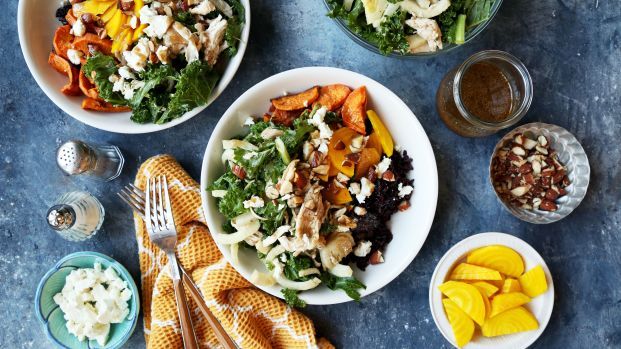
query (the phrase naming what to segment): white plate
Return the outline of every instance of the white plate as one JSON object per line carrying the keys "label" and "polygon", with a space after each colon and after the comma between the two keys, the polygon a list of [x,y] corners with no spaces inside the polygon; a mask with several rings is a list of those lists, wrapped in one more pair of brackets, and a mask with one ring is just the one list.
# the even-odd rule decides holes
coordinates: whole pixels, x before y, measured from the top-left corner
{"label": "white plate", "polygon": [[245,8],[245,23],[240,40],[238,53],[231,59],[219,81],[212,93],[206,106],[199,107],[168,123],[160,125],[152,124],[138,124],[130,120],[131,112],[117,113],[107,113],[88,111],[81,108],[81,104],[84,97],[72,97],[62,94],[59,89],[67,83],[67,78],[57,72],[47,63],[49,55],[52,49],[54,32],[61,24],[55,17],[55,12],[62,2],[59,0],[20,0],[17,15],[19,39],[22,52],[30,71],[37,83],[48,97],[60,108],[66,113],[78,120],[93,127],[107,131],[128,134],[148,133],[163,130],[185,122],[202,111],[220,95],[231,81],[240,65],[246,49],[250,30],[250,7],[249,0],[240,0]]}
{"label": "white plate", "polygon": [[[342,83],[353,87],[366,86],[369,98],[369,109],[374,109],[386,124],[397,144],[406,149],[413,160],[414,170],[409,174],[415,181],[415,190],[411,202],[411,208],[406,211],[395,214],[390,223],[394,238],[385,251],[385,263],[368,267],[366,273],[355,269],[355,275],[368,287],[362,292],[363,296],[373,293],[387,284],[399,275],[412,261],[422,246],[429,232],[435,213],[438,191],[437,168],[432,148],[423,128],[407,105],[388,89],[372,79],[350,71],[335,68],[319,67],[309,67],[287,71],[271,77],[255,85],[235,101],[220,120],[213,132],[206,150],[201,172],[201,191],[203,208],[209,226],[213,231],[220,232],[224,218],[218,211],[215,199],[204,189],[225,171],[221,161],[222,147],[221,141],[243,134],[248,131],[241,126],[248,116],[262,116],[270,107],[270,98],[282,95],[284,91],[293,92],[305,90],[314,85],[325,85],[335,83]],[[223,254],[242,276],[248,279],[254,270],[267,271],[254,251],[240,249],[240,264],[233,264],[228,246],[218,246]],[[310,304],[331,304],[345,302],[352,300],[341,290],[333,291],[321,286],[313,290],[303,292],[300,297]],[[280,287],[258,287],[275,296],[282,298]]]}
{"label": "white plate", "polygon": [[433,318],[438,328],[442,334],[453,346],[457,347],[453,332],[444,311],[442,303],[442,295],[438,288],[445,280],[448,273],[458,261],[466,257],[467,253],[477,248],[492,245],[502,245],[512,248],[521,255],[525,264],[525,272],[538,265],[543,267],[548,285],[548,289],[545,293],[534,298],[525,307],[532,312],[539,323],[539,327],[537,330],[490,338],[483,337],[477,329],[472,341],[463,348],[470,349],[496,348],[511,349],[523,349],[529,347],[544,332],[552,313],[554,302],[554,286],[550,271],[542,257],[526,242],[512,235],[501,233],[482,233],[464,239],[451,248],[440,260],[431,278],[429,293],[429,300]]}

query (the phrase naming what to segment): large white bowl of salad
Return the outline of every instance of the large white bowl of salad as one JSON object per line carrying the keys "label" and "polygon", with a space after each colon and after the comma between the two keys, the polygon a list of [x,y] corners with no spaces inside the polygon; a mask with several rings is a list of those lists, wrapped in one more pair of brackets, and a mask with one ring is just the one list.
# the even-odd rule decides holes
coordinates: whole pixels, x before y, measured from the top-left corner
{"label": "large white bowl of salad", "polygon": [[323,0],[330,11],[328,15],[335,19],[340,28],[357,43],[371,51],[385,55],[403,57],[421,57],[430,56],[449,51],[473,39],[485,29],[500,7],[502,0]]}
{"label": "large white bowl of salad", "polygon": [[21,47],[27,64],[37,83],[54,103],[69,115],[84,123],[103,130],[120,133],[144,133],[162,130],[179,124],[198,114],[221,94],[236,73],[244,54],[250,30],[250,8],[248,0],[59,0],[51,1],[21,0],[18,9],[18,28]]}
{"label": "large white bowl of salad", "polygon": [[284,299],[291,305],[328,304],[357,300],[380,289],[400,274],[414,259],[426,239],[434,217],[438,193],[437,170],[432,148],[423,128],[407,105],[388,89],[372,79],[350,71],[334,68],[310,67],[291,70],[275,75],[255,85],[235,101],[219,121],[209,141],[202,166],[201,187],[203,209],[212,235],[226,259],[247,279],[266,292]]}

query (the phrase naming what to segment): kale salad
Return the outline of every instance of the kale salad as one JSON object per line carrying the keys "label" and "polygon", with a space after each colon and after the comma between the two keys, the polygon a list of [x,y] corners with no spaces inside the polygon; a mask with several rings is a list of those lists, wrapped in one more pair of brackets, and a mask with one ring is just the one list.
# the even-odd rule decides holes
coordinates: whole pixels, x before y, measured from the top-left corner
{"label": "kale salad", "polygon": [[137,123],[163,124],[180,117],[193,109],[207,104],[210,96],[230,58],[236,55],[245,19],[245,9],[239,0],[122,0],[85,0],[68,2],[56,12],[56,16],[63,25],[56,30],[50,63],[57,71],[67,74],[72,82],[62,90],[72,96],[85,95],[82,107],[88,110],[107,112],[132,112],[131,120]]}
{"label": "kale salad", "polygon": [[333,290],[341,290],[354,300],[359,300],[365,285],[354,276],[353,264],[362,271],[370,265],[384,263],[383,251],[393,237],[387,224],[393,214],[407,209],[414,189],[408,174],[412,169],[411,161],[406,152],[395,147],[390,133],[376,113],[367,109],[367,92],[364,86],[354,89],[342,84],[313,87],[305,91],[272,99],[270,111],[261,118],[248,118],[245,123],[248,133],[238,138],[223,140],[221,159],[225,167],[225,173],[208,186],[207,191],[216,200],[219,211],[227,219],[221,232],[212,232],[215,242],[229,247],[235,263],[239,263],[238,256],[239,248],[251,249],[265,265],[265,270],[254,270],[250,281],[259,286],[281,285],[284,299],[293,306],[304,306],[304,301],[298,297],[299,293],[324,285]]}
{"label": "kale salad", "polygon": [[486,21],[490,19],[494,2],[499,0],[347,0],[325,0],[330,9],[329,16],[342,21],[354,34],[378,48],[381,53],[386,55],[394,53],[403,55],[433,52],[443,49],[445,44],[464,44],[467,33]]}

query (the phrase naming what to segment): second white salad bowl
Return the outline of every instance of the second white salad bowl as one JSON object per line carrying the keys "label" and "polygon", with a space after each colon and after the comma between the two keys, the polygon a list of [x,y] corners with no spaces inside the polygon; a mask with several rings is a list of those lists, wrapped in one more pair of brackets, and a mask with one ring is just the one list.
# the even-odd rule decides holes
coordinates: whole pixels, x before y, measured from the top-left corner
{"label": "second white salad bowl", "polygon": [[[354,267],[354,276],[366,285],[366,289],[361,292],[362,296],[369,295],[386,285],[403,272],[416,256],[424,243],[431,227],[435,213],[438,193],[438,183],[436,163],[430,142],[422,126],[407,105],[395,94],[379,83],[363,75],[342,69],[322,67],[307,67],[284,72],[271,77],[255,85],[234,102],[219,121],[212,134],[207,147],[202,165],[201,182],[202,205],[208,225],[212,232],[223,233],[221,228],[226,218],[218,211],[216,199],[206,191],[207,186],[224,173],[225,168],[221,161],[222,141],[245,134],[249,131],[243,124],[249,116],[261,116],[270,108],[270,99],[281,95],[285,92],[297,92],[305,90],[312,86],[342,83],[354,88],[366,85],[369,102],[368,109],[376,110],[391,133],[396,144],[408,152],[413,161],[414,170],[409,174],[414,180],[415,189],[411,201],[411,207],[406,211],[396,213],[389,222],[394,238],[388,245],[384,254],[385,263],[369,266],[364,272]],[[242,276],[249,280],[254,270],[268,272],[254,251],[239,249],[239,263],[234,263],[228,245],[218,245],[225,257]],[[352,300],[341,290],[333,291],[321,285],[315,289],[301,293],[299,297],[309,304],[332,304],[346,302]],[[256,286],[277,297],[283,298],[280,285],[264,287]]]}

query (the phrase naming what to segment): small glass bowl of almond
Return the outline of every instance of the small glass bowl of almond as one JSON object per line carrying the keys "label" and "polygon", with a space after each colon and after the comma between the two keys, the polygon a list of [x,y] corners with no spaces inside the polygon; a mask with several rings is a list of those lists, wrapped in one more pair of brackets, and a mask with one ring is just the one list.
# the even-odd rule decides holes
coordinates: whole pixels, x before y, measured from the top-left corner
{"label": "small glass bowl of almond", "polygon": [[555,125],[540,123],[531,123],[516,128],[501,139],[495,147],[490,163],[490,182],[498,198],[505,208],[517,218],[534,224],[545,224],[555,222],[569,215],[580,203],[586,194],[590,178],[590,169],[588,159],[584,150],[576,138],[564,128]]}

